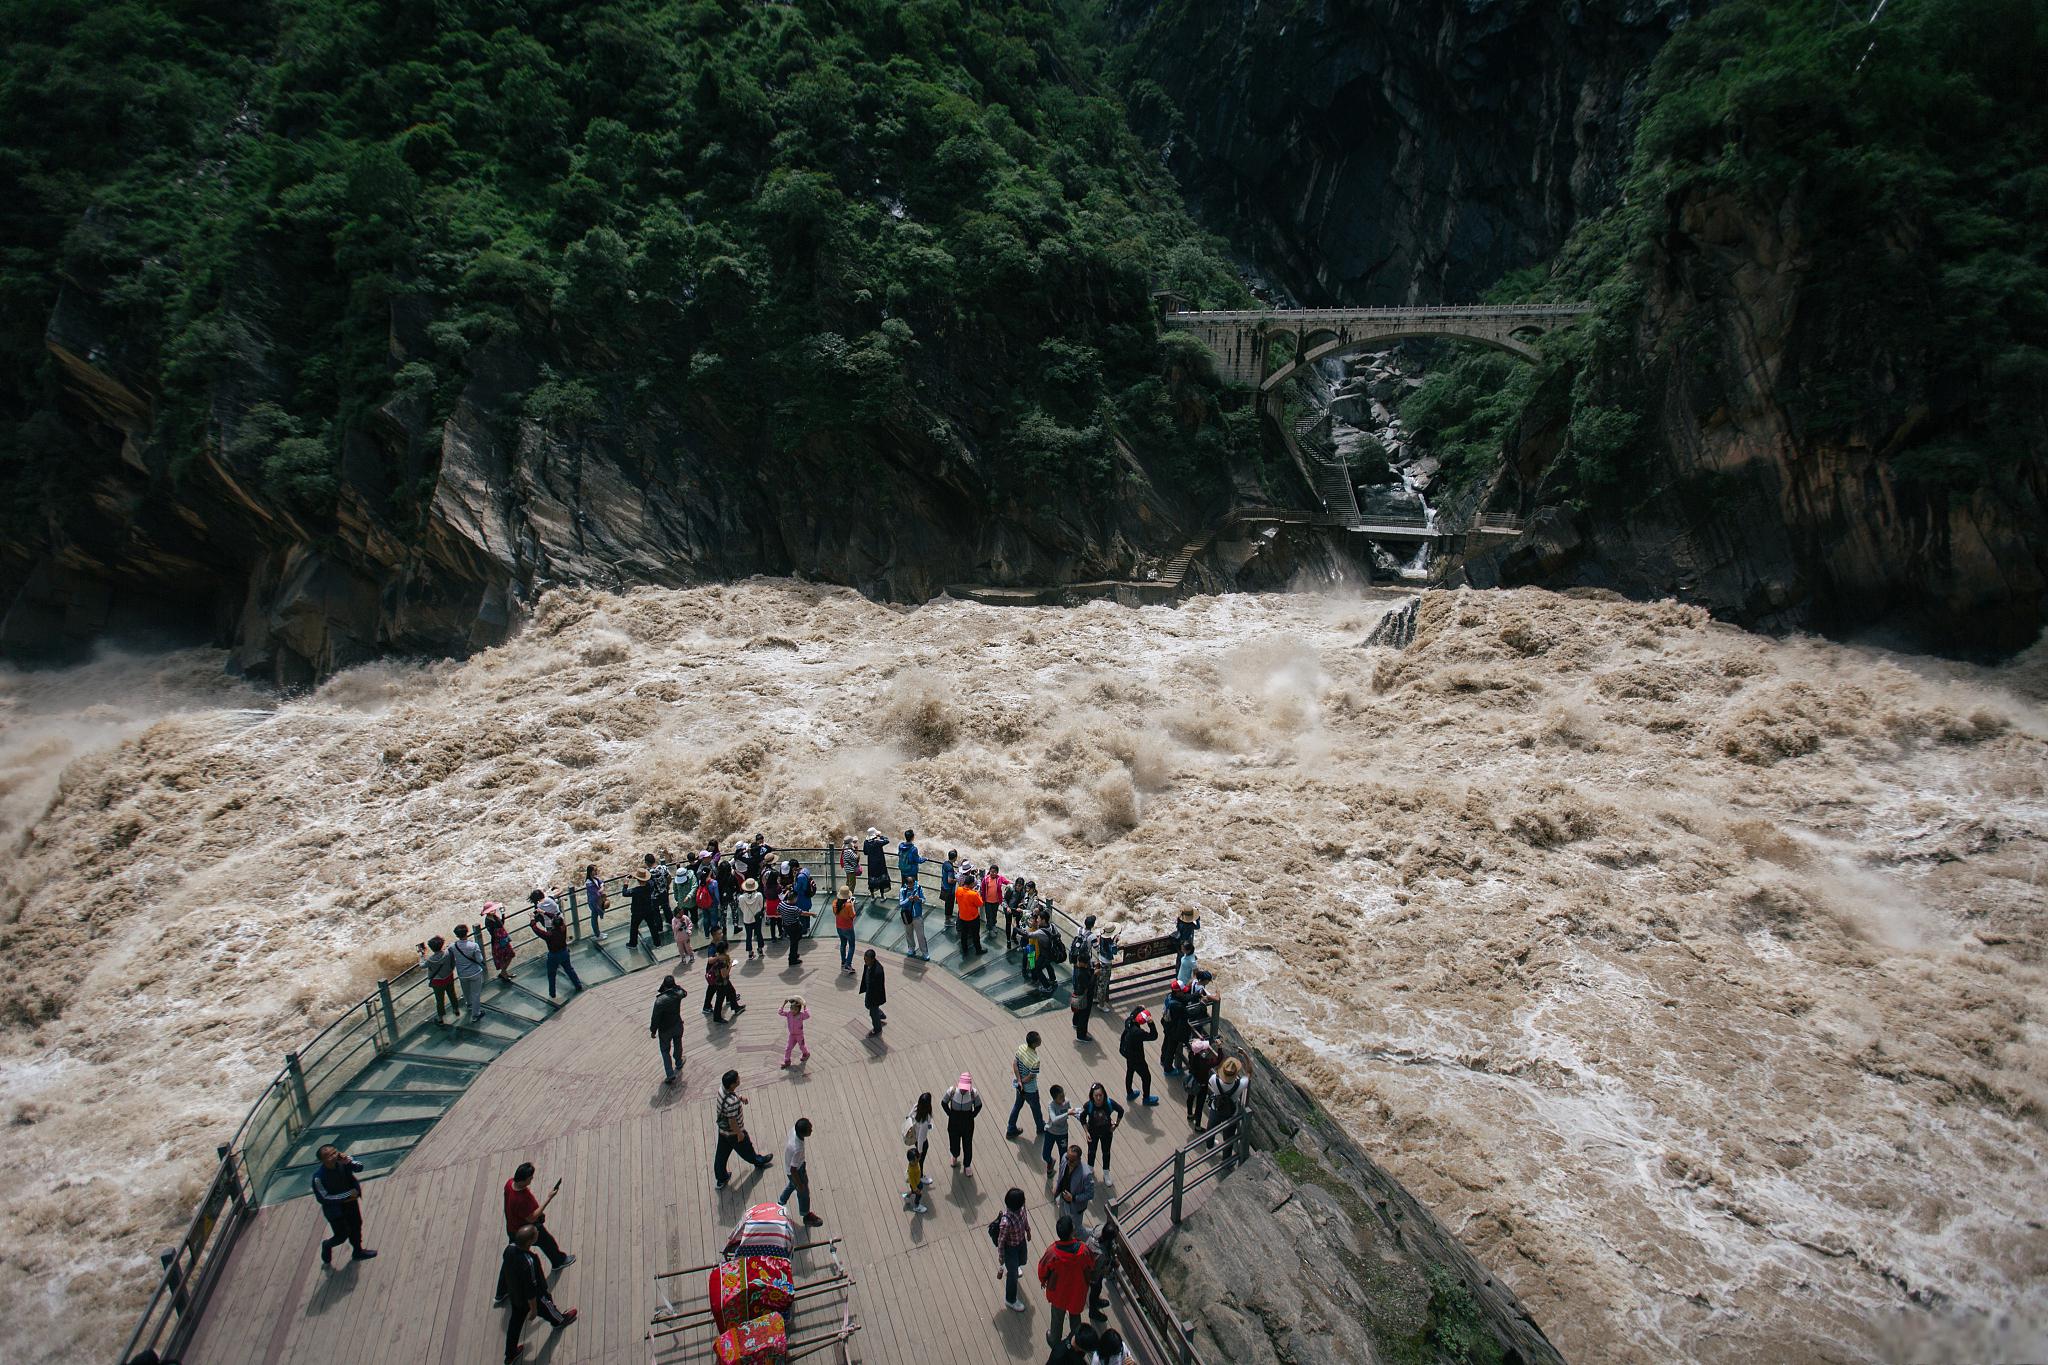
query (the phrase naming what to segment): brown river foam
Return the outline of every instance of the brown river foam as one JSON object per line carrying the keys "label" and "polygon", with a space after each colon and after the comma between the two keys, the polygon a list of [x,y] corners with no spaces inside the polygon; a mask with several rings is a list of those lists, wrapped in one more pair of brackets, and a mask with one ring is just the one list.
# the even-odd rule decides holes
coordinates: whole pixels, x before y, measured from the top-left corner
{"label": "brown river foam", "polygon": [[1568,1357],[1587,1360],[2040,1357],[2044,1339],[2044,863],[2048,835],[2048,738],[2037,669],[1965,670],[1806,641],[1770,642],[1710,623],[1695,609],[1535,593],[1429,594],[1408,652],[1363,647],[1386,602],[1294,596],[1199,599],[1177,609],[885,608],[836,589],[754,581],[708,590],[553,594],[517,641],[461,664],[366,666],[282,704],[220,676],[218,655],[107,659],[66,673],[0,674],[0,829],[12,854],[0,892],[0,938],[14,973],[0,1038],[0,1359],[109,1358],[233,1124],[280,1057],[456,915],[594,859],[613,871],[646,846],[763,830],[791,844],[878,823],[1031,869],[1065,904],[1140,928],[1195,903],[1236,1017],[1331,1102],[1361,1140],[1516,1288]]}

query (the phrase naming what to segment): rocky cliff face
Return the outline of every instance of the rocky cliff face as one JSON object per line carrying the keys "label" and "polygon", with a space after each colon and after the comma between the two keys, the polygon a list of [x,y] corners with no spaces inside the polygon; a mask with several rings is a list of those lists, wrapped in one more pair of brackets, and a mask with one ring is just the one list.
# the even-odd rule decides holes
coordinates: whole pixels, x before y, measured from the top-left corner
{"label": "rocky cliff face", "polygon": [[[1490,549],[1453,577],[1476,584],[1592,584],[1639,597],[1672,596],[1701,603],[1723,618],[1764,629],[1810,629],[1834,635],[1868,634],[1885,643],[1962,654],[2008,654],[2038,639],[2048,601],[2048,475],[2039,462],[2019,462],[1964,490],[1903,478],[1889,459],[1944,399],[1930,390],[1931,359],[1874,335],[1841,305],[1801,228],[1797,190],[1767,200],[1728,193],[1692,194],[1669,206],[1632,343],[1637,364],[1592,377],[1596,396],[1639,407],[1643,425],[1628,482],[1583,512],[1552,505],[1520,544]],[[1538,419],[1512,434],[1495,507],[1524,513],[1559,501],[1561,424]],[[1865,385],[1848,423],[1815,421],[1808,391],[1821,378],[1853,374]]]}
{"label": "rocky cliff face", "polygon": [[1229,228],[1242,250],[1291,294],[1307,302],[1448,302],[1471,298],[1506,272],[1542,260],[1555,250],[1578,219],[1608,202],[1629,150],[1635,97],[1649,59],[1673,28],[1707,0],[1592,0],[1559,6],[1544,0],[1291,0],[1192,5],[1126,0],[1113,8],[1132,48],[1132,114],[1212,225]]}
{"label": "rocky cliff face", "polygon": [[[1184,543],[1201,510],[1161,491],[1127,450],[1120,497],[1082,503],[1050,488],[1026,505],[996,498],[970,411],[938,431],[902,432],[892,452],[852,480],[836,451],[758,449],[725,427],[707,403],[654,404],[628,418],[545,424],[520,415],[515,395],[532,388],[544,357],[510,345],[478,359],[450,417],[434,422],[420,401],[396,397],[348,436],[331,525],[263,492],[258,477],[230,453],[266,383],[261,344],[251,343],[213,382],[208,436],[192,461],[174,468],[145,369],[124,364],[118,330],[105,324],[87,290],[65,290],[47,340],[64,373],[77,469],[72,505],[49,507],[42,526],[0,547],[0,646],[18,654],[59,654],[108,636],[163,635],[228,642],[239,669],[293,686],[383,653],[459,654],[503,640],[538,590],[555,583],[684,583],[767,574],[813,576],[894,600],[923,600],[956,583],[1043,584],[1126,576]],[[403,363],[424,323],[394,308],[389,344],[393,365]],[[957,376],[935,376],[967,406],[972,392]],[[253,311],[240,331],[260,339],[264,320]]]}

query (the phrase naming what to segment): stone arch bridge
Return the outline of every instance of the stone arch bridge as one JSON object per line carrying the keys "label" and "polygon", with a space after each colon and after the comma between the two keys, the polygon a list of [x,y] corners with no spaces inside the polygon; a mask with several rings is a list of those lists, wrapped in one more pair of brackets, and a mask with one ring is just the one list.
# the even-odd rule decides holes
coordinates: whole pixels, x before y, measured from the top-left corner
{"label": "stone arch bridge", "polygon": [[[1448,337],[1468,340],[1534,362],[1539,358],[1534,342],[1590,311],[1589,304],[1554,305],[1336,308],[1322,309],[1181,311],[1172,295],[1162,295],[1162,325],[1194,335],[1214,354],[1219,375],[1228,382],[1252,385],[1271,393],[1302,367],[1326,357],[1388,347],[1403,339]],[[1292,343],[1283,355],[1275,355],[1275,343]]]}

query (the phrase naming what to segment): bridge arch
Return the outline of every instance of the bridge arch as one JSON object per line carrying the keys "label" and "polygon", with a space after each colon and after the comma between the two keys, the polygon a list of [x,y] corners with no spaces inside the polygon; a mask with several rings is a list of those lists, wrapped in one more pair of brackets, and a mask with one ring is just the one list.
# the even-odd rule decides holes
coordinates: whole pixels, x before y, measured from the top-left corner
{"label": "bridge arch", "polygon": [[1446,338],[1467,341],[1505,353],[1532,364],[1542,358],[1531,342],[1547,334],[1549,329],[1533,325],[1518,327],[1511,331],[1488,329],[1463,329],[1440,326],[1417,325],[1373,329],[1364,334],[1319,332],[1325,339],[1298,347],[1293,359],[1273,369],[1258,385],[1262,392],[1271,391],[1294,376],[1302,366],[1313,364],[1325,358],[1383,349],[1401,340]]}

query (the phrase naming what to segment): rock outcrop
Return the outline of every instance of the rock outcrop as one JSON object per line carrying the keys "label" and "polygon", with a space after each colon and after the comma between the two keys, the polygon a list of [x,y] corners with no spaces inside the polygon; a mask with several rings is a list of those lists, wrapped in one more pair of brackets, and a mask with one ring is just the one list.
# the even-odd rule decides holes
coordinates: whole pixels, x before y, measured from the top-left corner
{"label": "rock outcrop", "polygon": [[1558,1362],[1561,1358],[1512,1291],[1486,1271],[1442,1224],[1378,1166],[1310,1094],[1268,1062],[1225,1021],[1219,1034],[1225,1048],[1251,1062],[1250,1159],[1217,1185],[1203,1204],[1148,1255],[1155,1275],[1181,1315],[1192,1323],[1203,1359],[1247,1365],[1355,1365],[1384,1361]]}
{"label": "rock outcrop", "polygon": [[1706,0],[1598,0],[1562,6],[1531,0],[1344,0],[1314,5],[1248,0],[1194,6],[1127,0],[1113,6],[1139,80],[1126,94],[1140,132],[1155,143],[1209,223],[1228,228],[1242,251],[1288,293],[1305,302],[1452,302],[1470,299],[1504,273],[1548,258],[1579,219],[1609,202],[1629,152],[1635,97],[1648,62],[1671,31]]}

